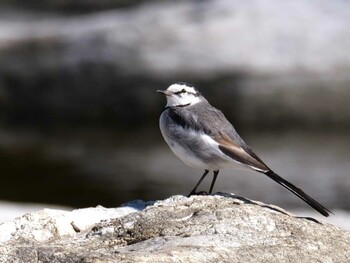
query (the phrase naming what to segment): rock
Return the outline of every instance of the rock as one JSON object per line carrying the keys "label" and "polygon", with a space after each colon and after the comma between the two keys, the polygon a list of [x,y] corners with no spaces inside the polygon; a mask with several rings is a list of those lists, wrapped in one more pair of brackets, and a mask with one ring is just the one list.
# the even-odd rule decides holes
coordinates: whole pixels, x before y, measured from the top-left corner
{"label": "rock", "polygon": [[70,212],[69,211],[50,209],[44,209],[37,212],[28,213],[23,216],[12,221],[8,221],[0,224],[0,242],[6,242],[10,240],[21,238],[28,239],[32,241],[43,242],[60,238],[63,236],[72,236],[78,232],[83,231],[102,220],[121,217],[130,213],[144,209],[147,204],[146,202],[136,200],[127,204],[128,206],[112,209],[114,208],[106,208],[99,206],[95,208],[78,209]]}
{"label": "rock", "polygon": [[[117,213],[114,218],[109,214],[106,219],[99,222],[106,210],[99,208],[69,212],[55,211],[42,211],[26,215],[13,221],[14,228],[10,229],[2,224],[0,235],[9,237],[0,244],[0,262],[150,262],[348,262],[350,255],[350,233],[328,224],[319,222],[314,219],[297,217],[278,207],[261,203],[230,194],[218,194],[210,196],[193,196],[189,198],[182,196],[175,196],[152,204],[138,201],[137,206],[145,209],[136,212],[133,208],[124,212],[124,217]],[[71,225],[72,213],[86,218],[86,211],[99,217],[82,226],[82,230]],[[50,234],[46,236],[36,234],[42,231]],[[65,218],[62,224],[58,224],[57,219]],[[125,209],[129,206],[135,207],[135,203],[126,204]],[[76,231],[60,231],[67,228]]]}
{"label": "rock", "polygon": [[[42,204],[28,203],[30,202],[24,203],[14,202],[4,201],[0,201],[0,223],[11,220],[14,218],[21,216],[27,213],[35,212],[36,211],[41,210],[47,207],[47,204]],[[50,204],[50,208],[53,209],[67,210],[71,208],[67,206],[51,205]]]}

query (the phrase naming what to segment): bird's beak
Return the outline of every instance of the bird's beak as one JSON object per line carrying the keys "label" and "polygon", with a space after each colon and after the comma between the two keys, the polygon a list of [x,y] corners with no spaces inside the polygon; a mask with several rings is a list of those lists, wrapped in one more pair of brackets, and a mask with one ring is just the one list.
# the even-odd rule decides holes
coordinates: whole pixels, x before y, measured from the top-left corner
{"label": "bird's beak", "polygon": [[160,93],[166,96],[171,96],[172,95],[171,92],[170,92],[166,90],[157,90],[156,92]]}

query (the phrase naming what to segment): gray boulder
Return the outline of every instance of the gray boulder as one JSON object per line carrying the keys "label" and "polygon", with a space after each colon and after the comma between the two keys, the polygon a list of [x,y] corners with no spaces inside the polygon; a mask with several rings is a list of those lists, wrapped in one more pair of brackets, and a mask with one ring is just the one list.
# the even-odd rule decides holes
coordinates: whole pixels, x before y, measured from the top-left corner
{"label": "gray boulder", "polygon": [[314,219],[297,217],[278,207],[261,203],[230,194],[218,194],[211,196],[193,196],[189,198],[182,196],[174,196],[163,201],[147,203],[139,201],[127,204],[121,208],[114,209],[115,213],[111,214],[109,209],[97,208],[69,212],[57,211],[39,211],[0,225],[1,244],[0,249],[0,262],[152,262],[348,262],[350,258],[350,233],[331,225],[319,222]]}

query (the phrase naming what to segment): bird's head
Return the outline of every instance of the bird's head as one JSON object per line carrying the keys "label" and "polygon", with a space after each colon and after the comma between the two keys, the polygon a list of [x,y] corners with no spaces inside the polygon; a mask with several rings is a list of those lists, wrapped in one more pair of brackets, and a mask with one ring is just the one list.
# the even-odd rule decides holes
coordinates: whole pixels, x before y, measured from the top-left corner
{"label": "bird's head", "polygon": [[182,106],[193,105],[199,102],[204,99],[201,95],[192,85],[184,83],[177,83],[170,86],[165,90],[157,90],[157,92],[165,95],[167,99],[167,107],[178,106]]}

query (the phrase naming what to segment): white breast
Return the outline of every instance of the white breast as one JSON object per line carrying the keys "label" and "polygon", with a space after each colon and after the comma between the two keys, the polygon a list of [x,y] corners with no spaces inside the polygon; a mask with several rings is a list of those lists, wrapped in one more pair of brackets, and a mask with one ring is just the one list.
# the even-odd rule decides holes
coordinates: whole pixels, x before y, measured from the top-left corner
{"label": "white breast", "polygon": [[[185,129],[180,126],[169,125],[165,124],[164,116],[163,113],[160,119],[160,128],[163,136],[165,140],[175,155],[187,165],[191,167],[200,169],[217,170],[226,165],[232,161],[226,155],[222,153],[218,147],[218,143],[209,136],[205,134],[189,129]],[[197,151],[191,151],[191,143],[194,147],[198,147],[198,143],[200,142],[201,152],[209,155],[216,156],[211,160],[204,160],[198,157],[195,153]],[[181,135],[176,138],[182,138],[188,142],[188,147],[184,148],[171,134],[170,128],[174,132],[176,129],[176,133]]]}

